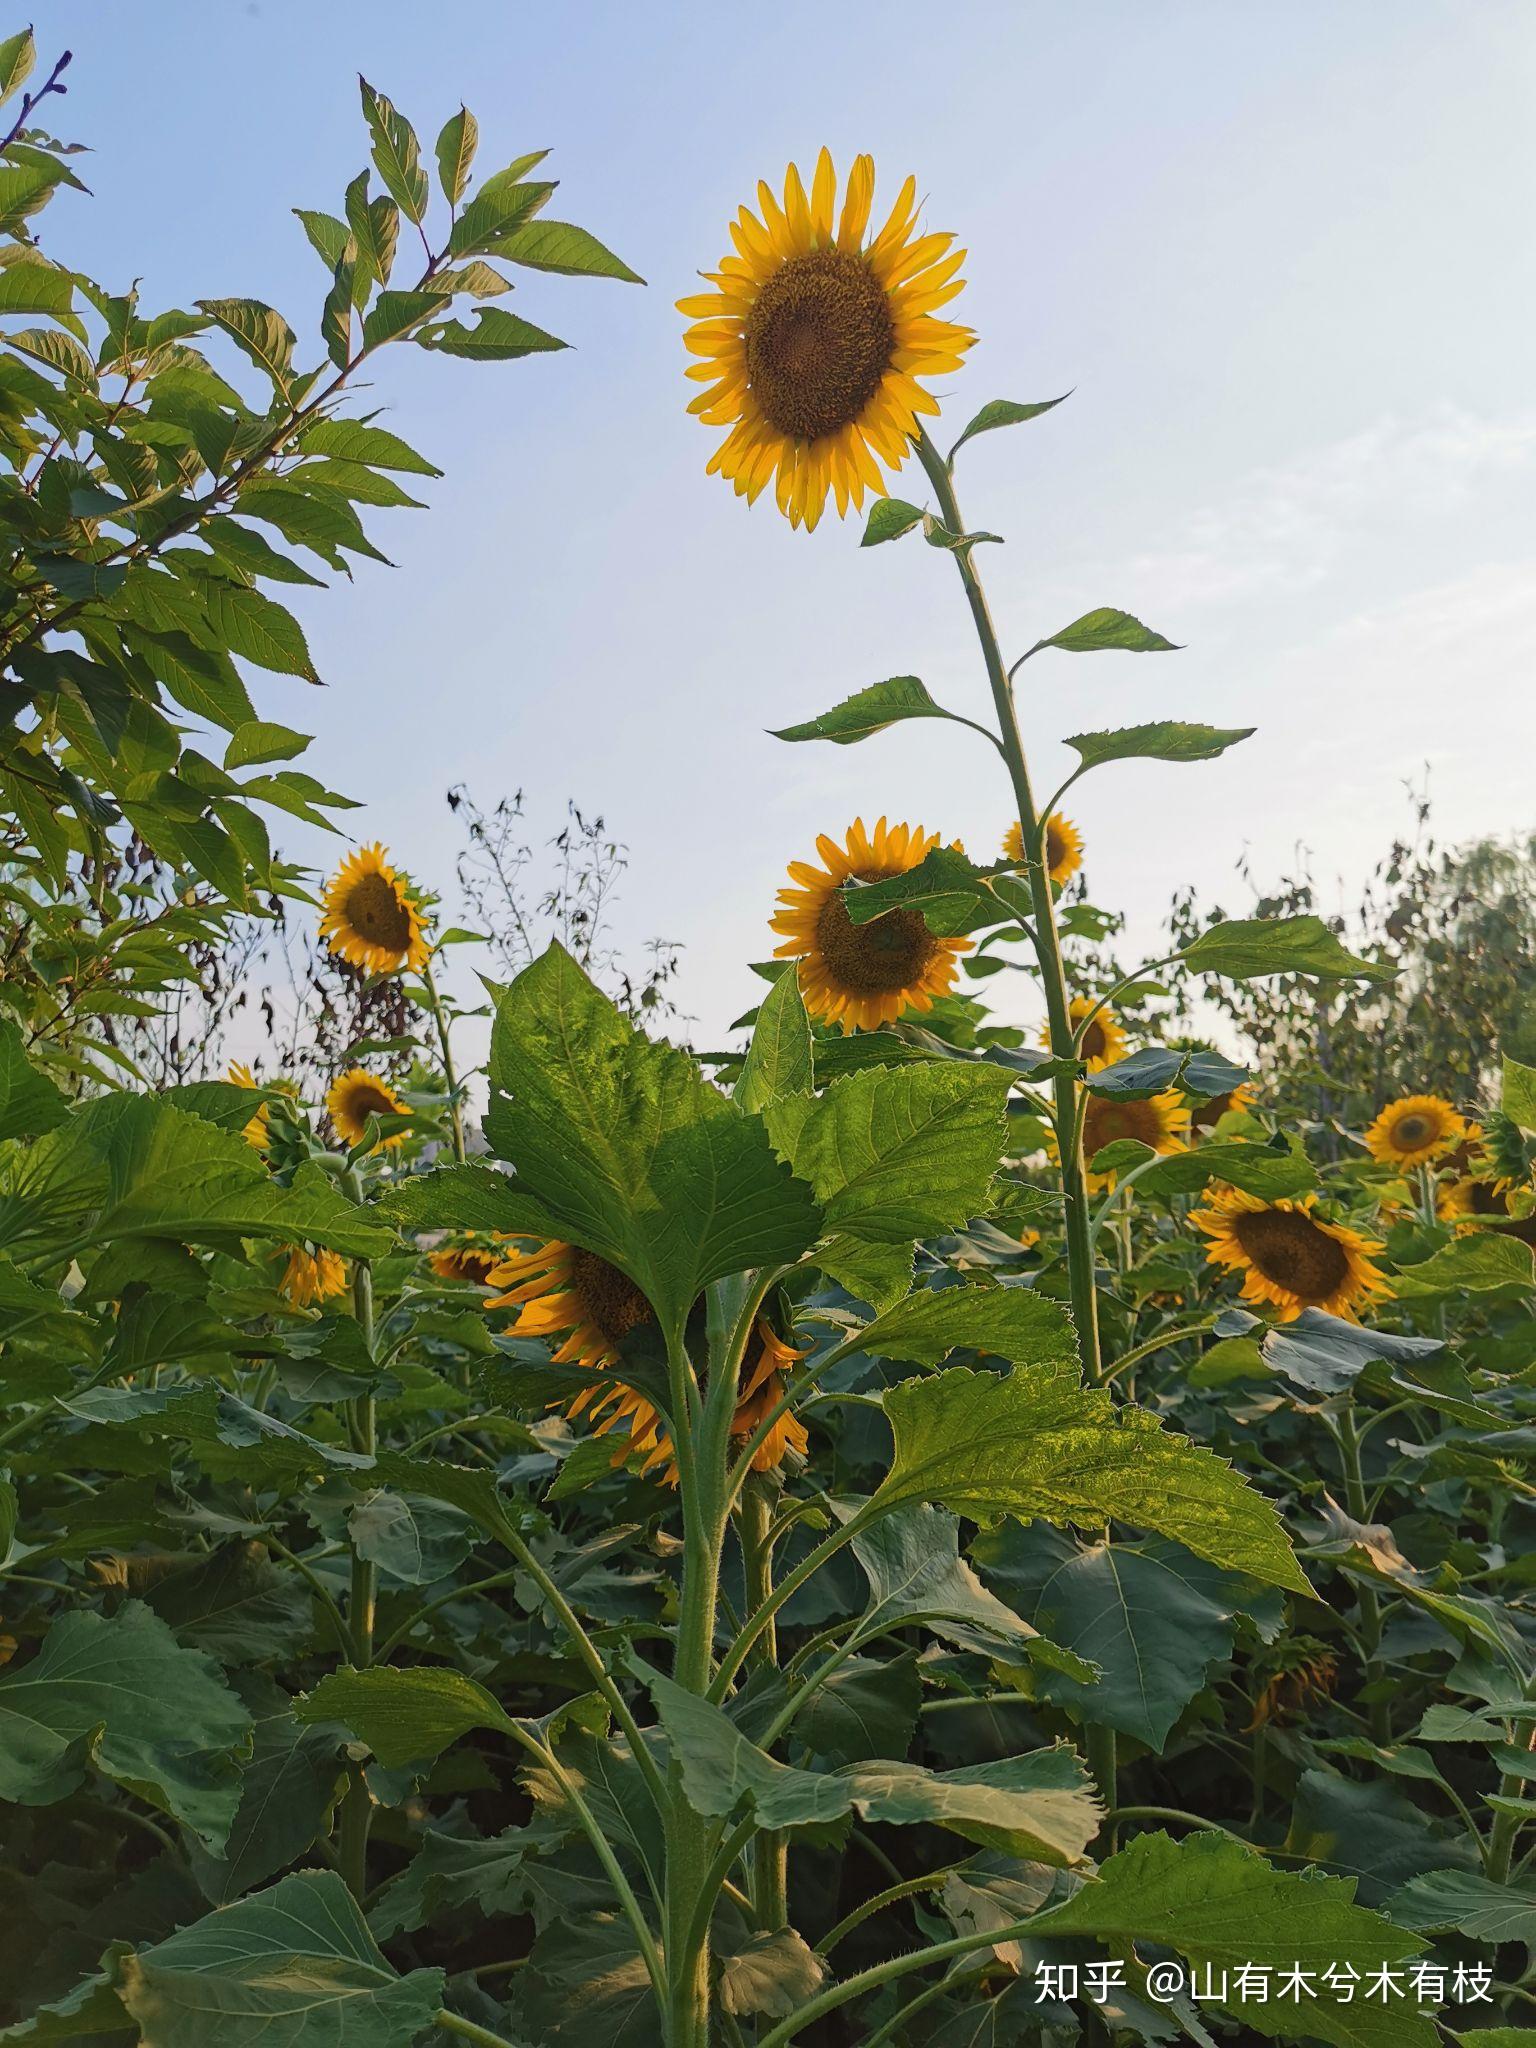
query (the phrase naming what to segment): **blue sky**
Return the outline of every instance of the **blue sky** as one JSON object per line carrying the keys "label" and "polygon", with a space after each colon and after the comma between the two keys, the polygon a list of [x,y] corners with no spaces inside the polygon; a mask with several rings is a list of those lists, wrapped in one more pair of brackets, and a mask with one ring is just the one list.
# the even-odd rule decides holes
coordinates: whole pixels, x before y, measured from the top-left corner
{"label": "blue sky", "polygon": [[1130,608],[1185,648],[1167,656],[1041,657],[1022,706],[1043,789],[1066,772],[1062,735],[1165,715],[1260,728],[1248,745],[1207,767],[1115,766],[1073,793],[1096,901],[1125,908],[1149,945],[1171,889],[1193,881],[1239,907],[1238,856],[1271,875],[1303,845],[1344,900],[1407,815],[1402,786],[1428,763],[1441,837],[1531,828],[1536,639],[1533,171],[1528,136],[1536,15],[1522,0],[1309,0],[1237,7],[1218,0],[1038,0],[1032,5],[518,6],[410,0],[162,0],[135,10],[61,0],[37,8],[39,48],[76,51],[56,129],[89,142],[92,199],[61,202],[48,246],[119,288],[137,271],[153,306],[236,292],[268,299],[312,344],[326,280],[289,209],[330,208],[367,157],[354,74],[361,68],[430,137],[462,97],[480,118],[484,171],[543,145],[563,186],[551,211],[594,229],[650,281],[647,290],[522,274],[512,305],[576,345],[566,354],[486,367],[389,351],[370,402],[445,469],[428,514],[387,514],[373,530],[397,565],[299,604],[327,690],[261,677],[261,709],[318,735],[305,765],[368,805],[352,819],[429,882],[450,886],[454,840],[443,792],[465,780],[483,802],[524,787],[536,831],[555,831],[567,795],[603,813],[631,850],[618,936],[685,941],[684,1004],[706,1044],[751,1000],[782,865],[858,813],[913,818],[988,851],[1008,822],[1007,791],[991,754],[958,726],[901,728],[854,749],[786,748],[764,735],[888,674],[916,673],[956,709],[979,714],[985,691],[951,564],[916,541],[861,554],[856,522],[804,536],[702,474],[713,437],[686,416],[676,299],[723,250],[728,213],[789,160],[873,151],[886,197],[914,170],[931,227],[957,230],[971,253],[956,313],[982,336],[942,397],[954,432],[985,399],[1075,396],[1043,421],[986,439],[961,458],[969,520],[1006,537],[984,562],[1005,635],[1019,649],[1100,603]]}

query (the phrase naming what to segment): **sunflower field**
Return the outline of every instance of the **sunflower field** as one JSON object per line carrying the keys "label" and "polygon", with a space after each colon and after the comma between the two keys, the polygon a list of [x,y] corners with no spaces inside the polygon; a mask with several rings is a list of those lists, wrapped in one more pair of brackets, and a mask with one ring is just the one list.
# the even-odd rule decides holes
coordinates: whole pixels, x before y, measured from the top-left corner
{"label": "sunflower field", "polygon": [[[924,221],[912,177],[879,199],[869,156],[764,181],[727,219],[723,252],[678,313],[702,461],[741,498],[809,533],[833,511],[955,589],[976,636],[972,687],[943,704],[912,674],[878,681],[775,734],[788,747],[871,745],[899,720],[958,721],[1016,819],[1001,845],[882,815],[789,848],[754,1010],[728,1050],[694,1056],[554,944],[509,976],[384,843],[360,843],[320,876],[281,857],[284,822],[343,831],[349,801],[299,762],[308,739],[263,714],[263,674],[318,679],[285,591],[377,553],[367,526],[434,470],[359,391],[387,349],[503,364],[562,344],[501,302],[514,278],[556,318],[565,278],[641,282],[593,233],[553,218],[546,151],[483,174],[466,109],[427,148],[388,97],[361,82],[369,163],[332,210],[300,213],[319,271],[303,329],[248,297],[157,311],[70,268],[41,217],[80,174],[45,122],[60,86],[23,31],[0,43],[0,418],[5,546],[0,794],[0,2042],[158,2048],[884,2048],[1126,2048],[1133,2043],[1509,2048],[1536,2028],[1536,1068],[1495,1052],[1450,1092],[1347,1086],[1324,1111],[1233,1051],[1233,992],[1364,1016],[1396,969],[1311,910],[1200,923],[1157,960],[1115,964],[1069,792],[1086,775],[1191,777],[1251,732],[1167,719],[1077,735],[1067,782],[1038,785],[1027,748],[1031,692],[1083,656],[1158,656],[1172,643],[1111,606],[1062,624],[994,618],[983,576],[991,534],[961,513],[969,443],[1052,415],[1061,401],[973,400],[941,434],[933,381],[964,391],[963,251]],[[362,1022],[301,1062],[167,1078],[145,1051],[190,994],[237,978],[237,931],[304,919]]]}

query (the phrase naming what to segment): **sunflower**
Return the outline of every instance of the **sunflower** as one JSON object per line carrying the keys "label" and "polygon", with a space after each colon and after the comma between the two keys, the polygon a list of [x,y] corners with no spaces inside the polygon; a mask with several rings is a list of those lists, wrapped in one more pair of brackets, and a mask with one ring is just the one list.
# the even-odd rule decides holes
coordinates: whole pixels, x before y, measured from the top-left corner
{"label": "sunflower", "polygon": [[707,464],[752,503],[774,476],[777,502],[794,527],[815,528],[831,489],[840,515],[887,490],[881,468],[898,469],[919,433],[919,414],[938,414],[938,403],[916,380],[957,371],[975,335],[934,315],[961,291],[964,250],[951,250],[952,234],[918,234],[916,181],[909,177],[882,229],[868,238],[874,183],[873,159],[855,158],[840,213],[832,156],[822,149],[808,195],[796,166],[787,170],[782,205],[764,181],[757,188],[761,218],[743,205],[728,230],[735,248],[705,280],[713,289],[678,301],[678,310],[690,319],[684,346],[699,359],[686,374],[704,387],[688,406],[706,425],[731,429]]}
{"label": "sunflower", "polygon": [[[648,1300],[626,1275],[598,1255],[558,1240],[547,1240],[530,1251],[507,1255],[495,1267],[489,1283],[503,1289],[487,1306],[519,1308],[512,1334],[558,1341],[553,1361],[605,1373],[620,1365],[623,1339],[654,1318]],[[565,1407],[572,1420],[588,1414],[599,1435],[620,1428],[627,1436],[612,1458],[615,1468],[639,1451],[643,1473],[660,1467],[663,1482],[675,1486],[678,1476],[674,1445],[653,1404],[632,1388],[616,1381],[610,1386],[589,1385],[580,1389]],[[756,1325],[757,1350],[744,1361],[741,1391],[732,1424],[733,1437],[748,1436],[779,1401],[785,1374],[801,1354],[777,1336],[763,1317]],[[788,1448],[803,1456],[808,1440],[803,1425],[787,1412],[774,1425],[753,1457],[753,1469],[769,1470],[781,1463]]]}
{"label": "sunflower", "polygon": [[907,1008],[926,1012],[953,984],[958,957],[972,948],[973,940],[934,935],[918,911],[899,907],[855,926],[842,899],[846,882],[866,883],[913,869],[939,842],[939,835],[905,823],[892,826],[882,817],[870,835],[859,818],[847,831],[843,847],[825,834],[816,840],[825,867],[797,861],[789,865],[790,880],[800,886],[779,890],[780,909],[771,920],[772,929],[789,936],[775,948],[775,957],[797,957],[799,984],[810,1013],[847,1031],[873,1028],[897,1019]]}
{"label": "sunflower", "polygon": [[[356,1146],[363,1141],[369,1116],[388,1116],[408,1114],[408,1106],[387,1082],[357,1066],[340,1075],[327,1092],[326,1106],[336,1130],[349,1146]],[[403,1133],[397,1133],[382,1139],[383,1149],[393,1149],[403,1143]]]}
{"label": "sunflower", "polygon": [[[242,1134],[247,1143],[259,1151],[266,1152],[270,1146],[270,1104],[263,1101],[243,1127]],[[256,1090],[260,1085],[248,1064],[232,1061],[226,1071],[226,1081],[243,1088]]]}
{"label": "sunflower", "polygon": [[1224,1115],[1236,1113],[1245,1113],[1252,1108],[1255,1098],[1253,1088],[1245,1082],[1232,1089],[1191,1105],[1190,1120],[1193,1134],[1202,1136],[1213,1131]]}
{"label": "sunflower", "polygon": [[395,973],[403,967],[418,972],[431,955],[418,906],[395,869],[388,863],[385,847],[377,843],[354,850],[331,877],[323,891],[320,934],[333,954],[367,973]]}
{"label": "sunflower", "polygon": [[1269,1723],[1281,1724],[1299,1714],[1312,1700],[1326,1698],[1334,1691],[1338,1669],[1336,1657],[1318,1640],[1299,1637],[1278,1645],[1263,1657],[1264,1680],[1254,1698],[1252,1718],[1243,1732],[1252,1733]]}
{"label": "sunflower", "polygon": [[1080,1055],[1092,1072],[1111,1065],[1125,1056],[1127,1038],[1123,1027],[1111,1006],[1092,997],[1076,997],[1069,1004],[1069,1016],[1075,1032],[1091,1015],[1092,1021],[1084,1032],[1080,1044]]}
{"label": "sunflower", "polygon": [[1466,1135],[1466,1122],[1447,1101],[1435,1095],[1404,1097],[1386,1105],[1364,1134],[1364,1144],[1374,1159],[1382,1163],[1407,1168],[1425,1164],[1460,1141]]}
{"label": "sunflower", "polygon": [[499,1245],[473,1231],[466,1231],[443,1243],[429,1253],[427,1262],[438,1276],[449,1281],[480,1285],[488,1284],[492,1272],[505,1256]]}
{"label": "sunflower", "polygon": [[[1082,865],[1083,839],[1076,825],[1060,813],[1052,811],[1046,818],[1044,844],[1046,870],[1053,886],[1060,889]],[[1026,858],[1021,824],[1017,820],[1006,831],[1002,849],[1005,858],[1022,865]]]}
{"label": "sunflower", "polygon": [[1536,1247],[1536,1215],[1517,1215],[1512,1212],[1509,1198],[1514,1184],[1508,1179],[1485,1174],[1465,1174],[1439,1190],[1437,1196],[1437,1213],[1441,1221],[1451,1223],[1459,1236],[1487,1227]]}
{"label": "sunflower", "polygon": [[1384,1249],[1381,1241],[1366,1238],[1347,1226],[1325,1221],[1314,1213],[1316,1195],[1268,1202],[1233,1187],[1216,1187],[1207,1208],[1191,1212],[1191,1220],[1211,1239],[1207,1260],[1243,1273],[1242,1298],[1277,1308],[1282,1322],[1294,1321],[1305,1308],[1315,1308],[1356,1321],[1356,1306],[1377,1295],[1390,1296],[1393,1287],[1369,1256]]}
{"label": "sunflower", "polygon": [[335,1252],[325,1249],[310,1250],[297,1245],[289,1248],[286,1266],[279,1282],[279,1290],[291,1305],[300,1308],[321,1303],[346,1291],[348,1279],[344,1260]]}
{"label": "sunflower", "polygon": [[[1117,1099],[1091,1093],[1086,1094],[1083,1127],[1083,1158],[1088,1166],[1098,1152],[1118,1140],[1131,1139],[1149,1146],[1160,1155],[1185,1150],[1185,1111],[1180,1097],[1172,1090],[1141,1100]],[[1114,1188],[1117,1176],[1113,1171],[1097,1174],[1085,1171],[1086,1186],[1092,1191]]]}

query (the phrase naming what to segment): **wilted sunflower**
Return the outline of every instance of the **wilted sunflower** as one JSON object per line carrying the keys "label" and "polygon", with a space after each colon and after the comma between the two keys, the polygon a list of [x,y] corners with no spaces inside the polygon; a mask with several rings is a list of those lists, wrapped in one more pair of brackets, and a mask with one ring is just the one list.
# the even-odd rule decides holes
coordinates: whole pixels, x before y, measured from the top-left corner
{"label": "wilted sunflower", "polygon": [[1075,1032],[1090,1015],[1093,1020],[1082,1035],[1079,1054],[1093,1072],[1125,1057],[1127,1041],[1125,1030],[1110,1005],[1090,997],[1072,998],[1069,1007],[1069,1016]]}
{"label": "wilted sunflower", "polygon": [[[356,1146],[363,1141],[370,1116],[390,1116],[408,1114],[408,1106],[387,1082],[357,1066],[340,1075],[327,1092],[326,1106],[336,1130],[349,1146]],[[382,1139],[383,1149],[393,1149],[403,1143],[403,1133],[396,1133]]]}
{"label": "wilted sunflower", "polygon": [[1086,1094],[1083,1127],[1083,1151],[1086,1185],[1092,1192],[1115,1187],[1117,1175],[1112,1171],[1097,1174],[1086,1170],[1097,1153],[1118,1140],[1133,1139],[1164,1155],[1184,1150],[1186,1118],[1182,1100],[1174,1091],[1165,1091],[1144,1100],[1122,1100],[1090,1093]]}
{"label": "wilted sunflower", "polygon": [[[242,1137],[258,1151],[265,1152],[270,1148],[270,1104],[263,1101],[242,1129]],[[246,1089],[257,1089],[260,1085],[248,1064],[232,1061],[226,1071],[226,1081]]]}
{"label": "wilted sunflower", "polygon": [[445,1280],[481,1285],[488,1284],[492,1272],[506,1255],[492,1238],[467,1230],[429,1252],[428,1262],[432,1270]]}
{"label": "wilted sunflower", "polygon": [[970,331],[933,316],[964,288],[952,234],[917,234],[917,184],[909,177],[879,234],[866,240],[875,181],[872,157],[856,157],[840,212],[832,156],[822,149],[808,194],[794,164],[787,169],[782,205],[764,181],[757,186],[760,217],[743,205],[728,229],[735,248],[705,280],[714,289],[679,300],[677,308],[691,319],[684,346],[699,359],[686,374],[706,386],[688,406],[706,425],[731,429],[706,466],[752,502],[774,477],[778,505],[795,527],[815,528],[831,489],[840,515],[887,490],[880,465],[898,469],[911,450],[922,414],[938,414],[938,403],[916,380],[958,370],[975,337]]}
{"label": "wilted sunflower", "polygon": [[1387,1105],[1364,1134],[1364,1142],[1372,1157],[1381,1163],[1410,1168],[1424,1164],[1448,1150],[1466,1135],[1466,1122],[1447,1101],[1431,1094],[1402,1098]]}
{"label": "wilted sunflower", "polygon": [[1243,1732],[1252,1733],[1269,1723],[1282,1724],[1302,1712],[1311,1701],[1331,1696],[1337,1679],[1337,1658],[1321,1643],[1314,1639],[1297,1637],[1274,1646],[1263,1655],[1263,1680],[1254,1698],[1252,1718]]}
{"label": "wilted sunflower", "polygon": [[[1060,813],[1052,811],[1045,821],[1044,851],[1047,874],[1054,887],[1061,888],[1082,865],[1083,839],[1076,825]],[[1026,859],[1021,823],[1016,820],[1006,831],[1002,850],[1005,858],[1022,865]]]}
{"label": "wilted sunflower", "polygon": [[1191,1219],[1211,1240],[1207,1260],[1243,1274],[1242,1298],[1277,1308],[1281,1322],[1292,1321],[1308,1307],[1357,1321],[1357,1306],[1376,1296],[1391,1296],[1393,1287],[1369,1256],[1384,1249],[1381,1241],[1367,1238],[1347,1226],[1326,1221],[1314,1214],[1316,1196],[1268,1201],[1234,1188],[1215,1187],[1208,1207],[1191,1212]]}
{"label": "wilted sunflower", "polygon": [[345,1293],[348,1283],[346,1266],[341,1256],[328,1249],[318,1248],[312,1251],[302,1246],[293,1246],[289,1250],[284,1272],[279,1282],[279,1291],[295,1307],[319,1305],[327,1299]]}
{"label": "wilted sunflower", "polygon": [[1252,1108],[1255,1099],[1252,1087],[1246,1081],[1234,1088],[1191,1105],[1190,1120],[1193,1134],[1200,1135],[1213,1131],[1223,1116],[1232,1113],[1246,1112]]}
{"label": "wilted sunflower", "polygon": [[345,860],[324,887],[320,933],[331,951],[354,967],[369,973],[394,973],[403,967],[419,972],[432,951],[424,935],[422,917],[415,901],[390,862],[381,843],[358,848]]}
{"label": "wilted sunflower", "polygon": [[[599,1255],[550,1239],[530,1251],[507,1255],[496,1265],[489,1283],[507,1290],[490,1300],[489,1308],[518,1307],[513,1334],[559,1341],[553,1357],[557,1364],[576,1364],[597,1373],[619,1366],[623,1339],[654,1318],[648,1300],[627,1276]],[[622,1428],[628,1439],[614,1452],[614,1467],[640,1452],[642,1473],[660,1467],[662,1482],[675,1486],[678,1474],[673,1443],[653,1405],[633,1388],[616,1381],[610,1386],[586,1385],[564,1406],[571,1419],[589,1416],[598,1435]],[[779,1401],[785,1373],[800,1355],[759,1318],[756,1327],[756,1351],[744,1361],[740,1396],[732,1424],[733,1437],[748,1436]],[[775,1424],[752,1459],[755,1470],[777,1467],[790,1447],[803,1456],[808,1440],[802,1423],[786,1413]]]}
{"label": "wilted sunflower", "polygon": [[789,864],[789,879],[800,886],[781,889],[771,928],[787,936],[774,955],[799,959],[798,982],[808,1010],[823,1021],[839,1024],[844,1032],[876,1028],[911,1010],[925,1011],[953,985],[958,957],[972,948],[972,939],[935,936],[918,911],[899,907],[855,926],[842,899],[846,882],[868,883],[915,868],[939,841],[939,835],[905,823],[892,826],[882,817],[869,835],[860,818],[848,829],[843,847],[825,834],[816,839],[824,868],[798,861]]}

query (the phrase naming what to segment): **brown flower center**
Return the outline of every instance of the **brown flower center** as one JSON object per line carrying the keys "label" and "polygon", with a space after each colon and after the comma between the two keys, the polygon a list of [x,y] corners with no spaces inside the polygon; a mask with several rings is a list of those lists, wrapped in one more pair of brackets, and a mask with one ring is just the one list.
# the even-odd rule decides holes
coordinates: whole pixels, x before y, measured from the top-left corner
{"label": "brown flower center", "polygon": [[1303,1212],[1267,1209],[1234,1216],[1232,1228],[1238,1243],[1262,1277],[1288,1291],[1305,1303],[1315,1304],[1331,1298],[1348,1278],[1349,1264],[1346,1248]]}
{"label": "brown flower center", "polygon": [[345,1104],[345,1111],[361,1126],[371,1115],[386,1116],[400,1114],[399,1106],[382,1089],[372,1085],[357,1084],[349,1091]]}
{"label": "brown flower center", "polygon": [[496,1262],[494,1255],[468,1248],[452,1249],[442,1256],[438,1269],[442,1277],[484,1285]]}
{"label": "brown flower center", "polygon": [[411,926],[408,908],[393,883],[379,873],[368,873],[354,883],[347,894],[344,913],[349,924],[364,939],[391,952],[405,952],[410,946]]}
{"label": "brown flower center", "polygon": [[1103,1057],[1106,1053],[1107,1043],[1101,1013],[1090,1024],[1081,1041],[1081,1053],[1084,1058],[1090,1060]]}
{"label": "brown flower center", "polygon": [[1045,836],[1045,860],[1048,873],[1054,873],[1068,855],[1069,847],[1054,818],[1047,820]]}
{"label": "brown flower center", "polygon": [[[900,908],[882,914],[864,924],[854,925],[841,892],[829,896],[817,918],[816,942],[830,976],[841,990],[856,996],[891,994],[918,984],[939,948],[938,943],[918,912]],[[859,876],[860,880],[877,880],[876,876]]]}
{"label": "brown flower center", "polygon": [[1191,1113],[1191,1121],[1195,1128],[1201,1130],[1213,1129],[1223,1115],[1233,1107],[1233,1093],[1229,1091],[1210,1098],[1194,1107]]}
{"label": "brown flower center", "polygon": [[894,328],[885,292],[862,257],[843,250],[823,249],[788,259],[762,286],[745,323],[746,364],[753,395],[767,420],[779,432],[798,440],[812,441],[854,422],[877,391],[894,352]]}
{"label": "brown flower center", "polygon": [[609,1345],[615,1347],[635,1328],[653,1319],[648,1299],[621,1271],[595,1253],[578,1249],[572,1254],[572,1286],[587,1317]]}
{"label": "brown flower center", "polygon": [[1158,1112],[1151,1101],[1117,1101],[1090,1093],[1085,1111],[1083,1148],[1085,1160],[1091,1162],[1096,1153],[1117,1140],[1131,1139],[1156,1148],[1166,1143],[1166,1132]]}
{"label": "brown flower center", "polygon": [[1434,1140],[1438,1134],[1438,1127],[1435,1120],[1423,1112],[1410,1112],[1397,1120],[1391,1128],[1392,1143],[1402,1150],[1416,1149]]}

